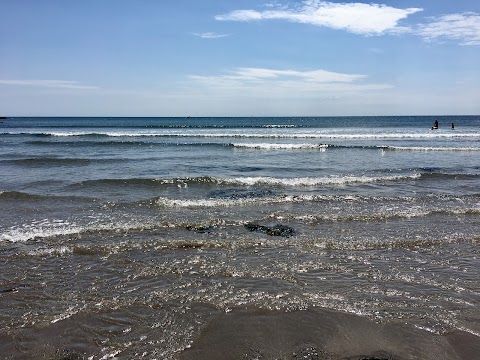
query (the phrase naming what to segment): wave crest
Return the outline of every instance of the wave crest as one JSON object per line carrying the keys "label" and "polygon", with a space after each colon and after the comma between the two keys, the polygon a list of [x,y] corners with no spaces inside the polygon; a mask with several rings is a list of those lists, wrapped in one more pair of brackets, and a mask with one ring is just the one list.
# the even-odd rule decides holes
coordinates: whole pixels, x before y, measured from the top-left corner
{"label": "wave crest", "polygon": [[298,144],[287,144],[255,143],[232,143],[233,147],[238,148],[256,149],[269,150],[289,150],[306,149],[310,149],[325,150],[330,146],[326,144],[310,144],[306,143]]}
{"label": "wave crest", "polygon": [[384,150],[397,151],[423,151],[428,152],[433,151],[431,152],[442,151],[446,152],[457,151],[461,152],[474,151],[480,151],[480,147],[432,147],[410,146],[382,146],[380,147]]}

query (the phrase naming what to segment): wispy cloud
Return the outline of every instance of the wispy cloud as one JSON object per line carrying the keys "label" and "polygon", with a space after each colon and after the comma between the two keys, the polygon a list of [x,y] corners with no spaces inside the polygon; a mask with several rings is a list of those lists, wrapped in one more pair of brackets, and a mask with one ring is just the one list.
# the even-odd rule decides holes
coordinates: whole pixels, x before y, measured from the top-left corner
{"label": "wispy cloud", "polygon": [[325,70],[303,71],[291,70],[280,70],[260,68],[238,68],[233,71],[235,80],[246,80],[250,81],[254,80],[296,78],[304,81],[315,82],[350,82],[367,77],[366,75],[354,74],[347,74],[327,71]]}
{"label": "wispy cloud", "polygon": [[329,94],[332,92],[345,92],[387,89],[393,86],[386,84],[371,84],[362,82],[368,76],[360,74],[350,74],[327,71],[322,69],[309,71],[287,70],[283,70],[260,68],[236,68],[223,75],[211,76],[192,75],[188,78],[197,82],[201,89],[223,96],[227,96],[233,93],[239,96],[260,96],[264,95],[270,97],[293,97],[304,96],[307,94],[317,96],[320,92]]}
{"label": "wispy cloud", "polygon": [[424,9],[418,8],[410,8],[402,9],[391,7],[386,5],[357,3],[335,3],[317,0],[304,0],[297,8],[286,8],[278,6],[273,10],[258,11],[249,9],[245,10],[236,10],[226,14],[216,16],[215,19],[221,21],[249,21],[272,20],[285,20],[294,22],[345,30],[354,33],[364,35],[378,35],[389,32],[405,32],[410,30],[409,28],[400,26],[399,22],[412,14],[422,11]]}
{"label": "wispy cloud", "polygon": [[204,39],[216,39],[226,37],[230,35],[226,34],[219,34],[212,32],[205,32],[201,33],[193,33],[193,35]]}
{"label": "wispy cloud", "polygon": [[480,14],[468,12],[470,13],[449,14],[433,18],[432,17],[429,23],[418,26],[417,34],[430,41],[436,40],[438,41],[449,40],[458,41],[463,45],[480,45]]}
{"label": "wispy cloud", "polygon": [[87,90],[98,89],[98,87],[94,86],[83,85],[77,81],[57,80],[5,80],[0,79],[0,85],[28,86],[31,87],[40,87],[57,88],[70,89]]}

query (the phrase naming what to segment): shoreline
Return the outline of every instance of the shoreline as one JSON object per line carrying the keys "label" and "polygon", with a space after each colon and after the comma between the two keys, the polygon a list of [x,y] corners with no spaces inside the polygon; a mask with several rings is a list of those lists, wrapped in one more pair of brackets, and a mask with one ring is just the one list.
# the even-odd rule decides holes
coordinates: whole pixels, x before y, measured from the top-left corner
{"label": "shoreline", "polygon": [[[460,330],[454,330],[442,335],[432,333],[401,321],[378,323],[362,316],[323,308],[311,308],[291,311],[256,308],[235,308],[227,313],[208,304],[197,304],[189,306],[189,310],[182,314],[170,313],[172,322],[182,322],[186,320],[192,325],[192,333],[172,348],[173,343],[160,341],[169,328],[151,328],[139,337],[134,326],[130,335],[121,330],[124,324],[132,324],[126,315],[134,312],[149,317],[162,319],[162,312],[168,309],[168,304],[157,308],[157,316],[152,308],[134,307],[114,310],[103,313],[89,315],[80,313],[59,321],[34,327],[23,328],[9,334],[0,332],[0,350],[5,359],[29,359],[70,360],[112,358],[125,359],[136,358],[143,352],[137,352],[152,342],[157,344],[154,350],[144,352],[143,358],[181,360],[243,359],[248,360],[258,359],[347,360],[468,360],[476,358],[480,352],[480,337]],[[118,346],[106,346],[102,344],[113,335]]]}
{"label": "shoreline", "polygon": [[229,313],[221,313],[211,321],[205,327],[193,340],[192,345],[179,354],[178,360],[197,359],[300,359],[358,360],[362,359],[377,360],[383,359],[396,360],[414,359],[433,360],[474,359],[480,352],[480,337],[458,330],[440,336],[402,322],[377,323],[358,315],[320,308],[310,308],[305,310],[298,310],[287,312],[256,309],[235,309]]}

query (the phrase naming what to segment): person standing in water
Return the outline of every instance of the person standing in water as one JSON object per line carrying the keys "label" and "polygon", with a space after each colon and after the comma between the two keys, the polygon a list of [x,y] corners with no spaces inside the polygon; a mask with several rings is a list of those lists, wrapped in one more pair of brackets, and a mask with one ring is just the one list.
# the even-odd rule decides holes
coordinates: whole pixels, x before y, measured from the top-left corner
{"label": "person standing in water", "polygon": [[432,128],[432,131],[434,129],[438,129],[438,124],[439,126],[438,120],[435,120],[434,125]]}
{"label": "person standing in water", "polygon": [[452,121],[451,127],[452,131],[455,127],[454,124]]}

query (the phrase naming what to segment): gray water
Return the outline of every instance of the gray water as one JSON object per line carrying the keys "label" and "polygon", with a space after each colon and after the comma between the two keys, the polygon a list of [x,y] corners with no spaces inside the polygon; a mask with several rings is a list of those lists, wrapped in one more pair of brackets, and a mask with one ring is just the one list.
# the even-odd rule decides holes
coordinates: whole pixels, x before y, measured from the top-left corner
{"label": "gray water", "polygon": [[[469,359],[480,347],[480,294],[478,249],[480,221],[480,117],[249,118],[19,118],[3,120],[0,128],[0,353],[6,358],[145,358],[150,359],[201,358],[289,358],[302,355],[337,359],[363,355],[404,359]],[[274,342],[264,340],[268,331],[277,331]],[[440,122],[439,130],[430,130],[435,118]]]}

